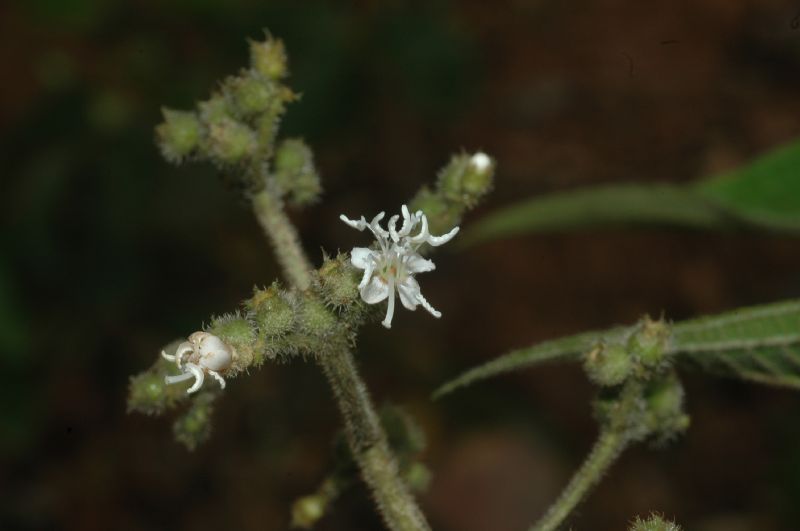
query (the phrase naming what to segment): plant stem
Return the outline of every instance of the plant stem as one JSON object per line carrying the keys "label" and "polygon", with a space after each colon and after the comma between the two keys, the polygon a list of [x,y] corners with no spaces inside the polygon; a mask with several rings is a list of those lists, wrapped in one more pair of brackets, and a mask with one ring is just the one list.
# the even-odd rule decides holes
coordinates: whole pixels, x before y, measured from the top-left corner
{"label": "plant stem", "polygon": [[645,437],[647,432],[642,423],[642,385],[636,381],[629,381],[623,388],[613,407],[609,410],[609,414],[591,451],[558,498],[550,507],[542,518],[530,528],[530,531],[554,531],[558,528],[581,501],[590,489],[598,483],[601,478],[624,450],[632,443]]}
{"label": "plant stem", "polygon": [[301,246],[297,232],[285,213],[282,202],[277,196],[268,189],[264,189],[253,196],[252,201],[255,214],[261,226],[271,243],[278,260],[289,282],[296,288],[303,291],[309,288],[311,283],[311,271],[312,267]]}
{"label": "plant stem", "polygon": [[[406,485],[400,477],[397,462],[389,447],[387,438],[363,380],[359,376],[352,354],[347,348],[332,349],[318,357],[318,361],[331,386],[344,421],[348,443],[364,480],[368,485],[386,526],[393,531],[423,531],[431,529]],[[311,265],[300,245],[296,230],[286,216],[280,200],[267,189],[253,196],[253,208],[258,220],[271,242],[288,281],[296,288],[303,291],[311,286]]]}
{"label": "plant stem", "polygon": [[361,471],[362,476],[372,490],[373,497],[386,524],[392,530],[414,531],[431,529],[407,487],[400,477],[397,462],[389,447],[386,436],[365,385],[358,374],[352,355],[347,349],[331,351],[320,358],[320,364],[333,390],[344,419],[348,443]]}
{"label": "plant stem", "polygon": [[570,481],[557,500],[548,510],[544,516],[532,527],[530,531],[553,531],[557,529],[580,502],[591,487],[596,484],[630,442],[624,434],[612,429],[602,431],[589,455]]}

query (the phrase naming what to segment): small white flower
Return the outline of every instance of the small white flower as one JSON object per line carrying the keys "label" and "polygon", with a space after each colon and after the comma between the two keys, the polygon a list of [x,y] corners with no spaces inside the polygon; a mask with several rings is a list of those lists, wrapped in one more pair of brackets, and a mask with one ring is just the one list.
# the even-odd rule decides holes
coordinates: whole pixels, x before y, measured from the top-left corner
{"label": "small white flower", "polygon": [[[203,383],[205,374],[213,376],[219,383],[221,388],[225,389],[225,381],[220,373],[228,369],[233,360],[234,349],[216,336],[206,332],[199,331],[190,335],[187,340],[177,347],[175,355],[170,355],[162,350],[161,356],[169,361],[174,361],[182,373],[178,375],[165,377],[165,384],[172,384],[195,378],[194,384],[186,391],[190,394],[199,390]],[[184,357],[188,356],[184,364]]]}
{"label": "small white flower", "polygon": [[[341,214],[340,219],[350,226],[360,231],[368,228],[374,235],[379,245],[379,249],[355,247],[351,253],[351,262],[356,267],[365,271],[359,287],[362,299],[368,304],[375,304],[388,298],[388,306],[386,316],[382,323],[386,328],[390,328],[394,310],[396,288],[403,306],[410,310],[415,310],[419,304],[435,317],[440,317],[441,313],[434,309],[421,294],[419,285],[414,277],[415,274],[434,270],[436,265],[430,260],[423,258],[417,251],[420,246],[426,243],[432,246],[442,245],[454,237],[459,230],[458,226],[442,236],[433,236],[429,233],[427,217],[421,211],[411,214],[406,205],[402,205],[403,224],[398,231],[396,226],[400,216],[395,215],[388,219],[387,230],[381,227],[379,223],[385,216],[385,212],[381,212],[368,223],[363,216],[358,220],[352,220]],[[419,224],[419,232],[415,235],[411,234]]]}

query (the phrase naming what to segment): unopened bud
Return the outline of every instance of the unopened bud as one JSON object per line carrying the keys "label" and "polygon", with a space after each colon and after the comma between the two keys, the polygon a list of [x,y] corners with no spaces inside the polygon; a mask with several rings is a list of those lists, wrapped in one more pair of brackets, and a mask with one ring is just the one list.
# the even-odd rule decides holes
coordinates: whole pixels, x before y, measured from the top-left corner
{"label": "unopened bud", "polygon": [[648,421],[651,430],[659,435],[660,439],[668,438],[684,431],[688,428],[690,420],[684,411],[684,390],[678,378],[673,372],[650,385],[646,391],[645,399],[647,403]]}
{"label": "unopened bud", "polygon": [[156,127],[157,140],[162,153],[167,160],[174,163],[179,163],[198,146],[201,136],[201,124],[195,112],[177,111],[165,108],[161,110],[165,121]]}
{"label": "unopened bud", "polygon": [[312,528],[320,518],[324,516],[327,505],[327,499],[323,496],[319,494],[312,494],[314,495],[305,496],[296,500],[292,506],[292,517],[291,526],[295,528],[308,529]]}
{"label": "unopened bud", "polygon": [[329,335],[337,325],[337,321],[335,317],[327,307],[321,302],[313,298],[307,298],[303,303],[299,316],[299,323],[305,332],[313,336],[323,338]]}
{"label": "unopened bud", "polygon": [[211,431],[211,419],[213,412],[213,403],[215,395],[207,393],[197,396],[188,410],[173,423],[173,433],[177,441],[183,444],[188,450],[192,451],[209,438]]}
{"label": "unopened bud", "polygon": [[623,345],[615,344],[605,345],[601,344],[592,349],[586,356],[584,367],[590,379],[597,384],[603,386],[615,386],[624,382],[631,372],[632,366],[631,359],[629,354]]}
{"label": "unopened bud", "polygon": [[441,193],[449,200],[460,203],[467,207],[474,206],[477,202],[491,187],[494,170],[494,163],[490,157],[484,153],[480,152],[470,155],[463,154],[454,156],[448,165],[443,168],[439,175],[438,187]]}
{"label": "unopened bud", "polygon": [[269,111],[275,104],[275,100],[281,97],[279,89],[271,80],[265,79],[253,71],[249,71],[238,77],[229,80],[226,87],[238,114],[244,118]]}
{"label": "unopened bud", "polygon": [[284,335],[294,327],[295,311],[293,306],[275,284],[264,290],[257,290],[252,298],[246,302],[247,308],[253,312],[253,318],[256,323],[260,336],[267,340]]}
{"label": "unopened bud", "polygon": [[335,308],[340,309],[360,301],[359,284],[359,275],[357,270],[349,264],[349,259],[347,255],[342,254],[333,259],[326,259],[319,271],[319,275],[322,295],[326,303]]}
{"label": "unopened bud", "polygon": [[321,190],[320,178],[314,166],[312,150],[300,139],[290,139],[282,142],[276,151],[274,162],[275,178],[282,190],[288,194],[291,202],[297,204],[309,204],[318,198]]}
{"label": "unopened bud", "polygon": [[288,73],[288,61],[284,45],[281,40],[268,37],[263,41],[250,41],[250,56],[251,66],[256,70],[269,79],[278,80],[284,78]]}
{"label": "unopened bud", "polygon": [[646,316],[640,323],[637,330],[630,338],[628,342],[628,348],[631,354],[639,360],[642,365],[647,368],[656,367],[666,360],[667,349],[671,331],[669,326],[663,319],[655,321]]}
{"label": "unopened bud", "polygon": [[255,152],[257,148],[257,140],[254,132],[245,125],[230,119],[223,119],[217,122],[209,124],[209,131],[208,144],[211,157],[220,163],[231,164],[241,161]]}

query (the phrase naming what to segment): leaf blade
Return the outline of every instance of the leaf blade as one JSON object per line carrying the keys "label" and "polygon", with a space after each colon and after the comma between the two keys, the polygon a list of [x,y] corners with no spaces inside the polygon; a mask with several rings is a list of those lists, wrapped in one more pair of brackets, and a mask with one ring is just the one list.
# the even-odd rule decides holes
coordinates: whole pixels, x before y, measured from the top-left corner
{"label": "leaf blade", "polygon": [[616,327],[602,331],[592,331],[564,337],[535,344],[529,347],[517,349],[467,371],[439,387],[433,394],[433,398],[437,399],[458,389],[478,381],[490,378],[497,375],[546,362],[558,360],[573,359],[592,348],[596,343],[605,339],[623,335],[629,327]]}

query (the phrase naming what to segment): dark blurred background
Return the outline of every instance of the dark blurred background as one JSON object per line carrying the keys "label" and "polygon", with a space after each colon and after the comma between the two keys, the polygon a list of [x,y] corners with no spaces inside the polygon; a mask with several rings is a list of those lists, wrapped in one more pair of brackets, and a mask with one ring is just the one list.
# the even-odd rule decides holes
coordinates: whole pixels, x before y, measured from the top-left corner
{"label": "dark blurred background", "polygon": [[[207,165],[170,166],[160,159],[152,138],[162,105],[187,109],[247,62],[246,38],[260,38],[264,27],[288,44],[292,85],[304,95],[285,117],[283,135],[303,135],[314,149],[327,191],[321,204],[293,214],[311,256],[367,242],[336,218],[397,209],[459,149],[483,149],[498,159],[497,190],[466,222],[520,198],[599,182],[681,182],[731,168],[800,134],[800,4],[796,1],[536,1],[331,2],[170,0],[30,0],[0,4],[0,159],[3,207],[0,211],[0,529],[32,529],[285,529],[292,499],[313,491],[331,466],[330,441],[339,420],[323,378],[312,364],[273,365],[234,381],[218,406],[212,439],[192,454],[172,440],[170,420],[125,414],[127,377],[149,366],[163,344],[195,330],[280,274],[245,203],[228,193]],[[376,399],[406,406],[430,438],[424,458],[435,478],[422,502],[436,530],[522,530],[543,512],[588,449],[596,432],[589,405],[593,390],[578,366],[545,366],[476,385],[436,403],[429,400],[431,390],[460,371],[511,349],[564,334],[633,321],[646,312],[676,319],[800,295],[800,245],[789,237],[642,229],[598,231],[508,239],[439,255],[437,271],[421,279],[425,295],[445,316],[438,321],[421,312],[399,312],[391,332],[374,324],[363,331],[358,360]],[[634,515],[659,510],[692,530],[787,530],[800,528],[800,394],[685,374],[692,425],[686,436],[662,451],[641,446],[627,453],[580,510],[573,527],[584,530],[621,530]],[[318,529],[381,529],[363,488],[345,493]]]}

